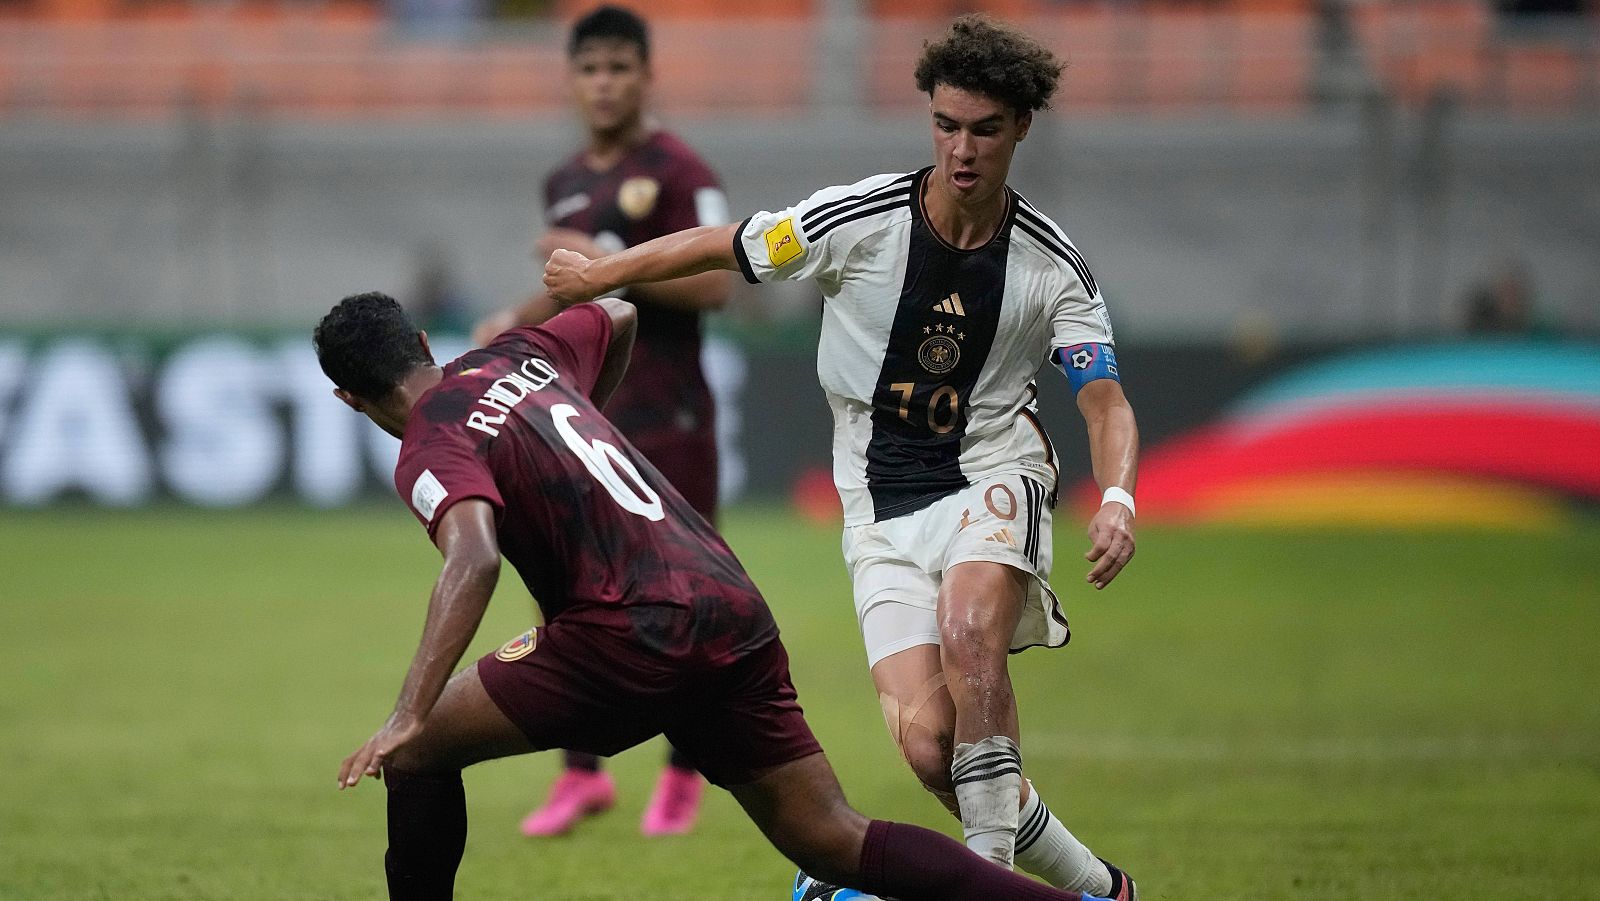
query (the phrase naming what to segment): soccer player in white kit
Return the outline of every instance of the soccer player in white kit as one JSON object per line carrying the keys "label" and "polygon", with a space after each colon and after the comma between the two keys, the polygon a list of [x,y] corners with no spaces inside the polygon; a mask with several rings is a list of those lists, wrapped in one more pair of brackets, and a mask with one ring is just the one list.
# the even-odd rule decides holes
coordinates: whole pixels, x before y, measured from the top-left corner
{"label": "soccer player in white kit", "polygon": [[913,173],[883,175],[819,191],[793,208],[756,214],[736,226],[689,229],[595,261],[563,250],[552,255],[544,275],[549,294],[563,304],[585,301],[624,285],[737,267],[751,283],[813,278],[826,298],[817,367],[834,419],[834,477],[845,508],[844,550],[872,673],[891,733],[918,779],[961,819],[968,847],[1004,866],[1015,863],[1059,887],[1130,901],[1137,897],[1132,879],[1092,853],[1056,820],[1022,775],[1016,704],[1007,668],[1007,652],[1038,645],[1059,647],[1069,640],[1067,621],[1050,586],[1052,512],[1058,487],[1054,450],[1036,415],[1036,372],[1046,359],[1066,373],[1088,428],[1094,475],[1105,495],[1089,526],[1089,583],[1108,586],[1133,555],[1134,486],[1138,449],[1136,421],[1121,388],[1110,325],[1099,288],[1080,253],[1055,224],[1005,184],[1014,150],[1055,90],[1062,64],[1026,34],[979,16],[963,16],[923,54],[916,71],[918,88],[929,93],[935,165]]}

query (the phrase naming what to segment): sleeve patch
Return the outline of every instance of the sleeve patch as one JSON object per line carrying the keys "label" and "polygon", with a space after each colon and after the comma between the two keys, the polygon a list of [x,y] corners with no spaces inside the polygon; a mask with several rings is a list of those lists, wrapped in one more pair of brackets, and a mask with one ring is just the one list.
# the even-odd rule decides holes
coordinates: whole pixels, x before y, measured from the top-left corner
{"label": "sleeve patch", "polygon": [[1066,376],[1075,394],[1087,383],[1101,379],[1109,379],[1120,382],[1120,376],[1114,349],[1110,344],[1086,343],[1060,348],[1055,351],[1054,361]]}
{"label": "sleeve patch", "polygon": [[411,493],[412,506],[427,522],[431,523],[440,503],[448,496],[448,491],[431,471],[425,469],[417,479]]}
{"label": "sleeve patch", "polygon": [[782,220],[764,233],[769,259],[774,268],[778,268],[803,255],[805,251],[795,234],[792,216]]}

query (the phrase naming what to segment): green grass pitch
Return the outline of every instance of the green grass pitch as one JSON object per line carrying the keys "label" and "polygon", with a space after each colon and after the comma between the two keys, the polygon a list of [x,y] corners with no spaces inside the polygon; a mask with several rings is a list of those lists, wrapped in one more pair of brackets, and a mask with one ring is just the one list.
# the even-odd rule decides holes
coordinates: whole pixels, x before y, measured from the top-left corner
{"label": "green grass pitch", "polygon": [[[1600,898],[1600,522],[1557,533],[1145,530],[1134,565],[1107,593],[1083,587],[1080,530],[1065,516],[1057,531],[1057,579],[1077,633],[1071,648],[1016,657],[1026,767],[1050,804],[1085,841],[1135,874],[1149,899]],[[382,895],[383,792],[377,784],[337,793],[336,767],[385,717],[415,643],[437,557],[404,510],[394,505],[351,512],[5,513],[0,535],[0,899],[369,899]],[[713,793],[694,836],[642,840],[637,818],[664,750],[658,742],[615,760],[623,802],[567,839],[524,841],[515,825],[554,771],[552,754],[492,763],[467,773],[472,829],[458,893],[472,899],[784,899],[792,872],[723,793]],[[731,511],[724,528],[777,611],[804,704],[853,802],[864,811],[958,832],[899,762],[882,725],[852,614],[835,530],[802,525],[775,508]],[[488,650],[525,628],[531,607],[518,581],[506,577],[472,652]]]}

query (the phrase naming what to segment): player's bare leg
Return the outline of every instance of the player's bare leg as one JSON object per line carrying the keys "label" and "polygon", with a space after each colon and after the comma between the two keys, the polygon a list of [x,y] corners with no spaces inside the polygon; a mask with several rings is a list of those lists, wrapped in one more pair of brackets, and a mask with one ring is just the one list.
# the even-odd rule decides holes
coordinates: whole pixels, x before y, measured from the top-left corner
{"label": "player's bare leg", "polygon": [[882,659],[872,667],[871,673],[882,707],[886,725],[908,765],[926,790],[959,819],[960,809],[951,783],[950,772],[956,711],[948,686],[939,647],[936,643],[913,646]]}
{"label": "player's bare leg", "polygon": [[[959,820],[960,812],[950,778],[954,739],[955,707],[949,694],[938,645],[917,645],[880,660],[871,670],[888,728],[917,779]],[[1110,870],[1055,817],[1029,781],[1024,778],[1016,850],[1016,865],[1057,887],[1115,897]]]}
{"label": "player's bare leg", "polygon": [[[939,617],[942,645],[937,651],[948,685],[950,703],[926,705],[918,713],[927,724],[906,723],[907,758],[926,786],[939,794],[927,760],[932,742],[944,749],[958,804],[954,811],[962,820],[969,848],[1008,865],[1013,853],[1019,866],[1059,887],[1114,896],[1123,880],[1065,828],[1021,775],[1018,715],[1007,663],[1010,640],[1025,602],[1031,575],[999,563],[967,562],[950,568],[941,586]],[[880,680],[880,694],[887,688],[900,693],[927,668],[934,649],[922,646],[880,662],[880,667],[907,653],[917,654]]]}
{"label": "player's bare leg", "polygon": [[454,879],[463,853],[467,832],[466,804],[460,771],[474,763],[532,751],[527,738],[489,698],[478,676],[476,664],[469,666],[451,678],[416,739],[397,749],[383,766],[383,776],[388,788],[388,849],[384,859],[391,901],[435,901],[452,898]]}
{"label": "player's bare leg", "polygon": [[1004,564],[978,561],[957,564],[945,572],[940,591],[938,610],[942,660],[956,714],[953,738],[952,783],[960,809],[966,843],[973,851],[1004,867],[1012,867],[1022,794],[1018,715],[1007,663],[1011,638],[1021,617],[1030,575]]}
{"label": "player's bare leg", "polygon": [[941,834],[910,825],[866,818],[848,805],[834,773],[823,754],[818,753],[772,769],[753,782],[728,789],[775,847],[805,871],[822,879],[883,896],[930,901],[1082,901],[1082,894],[1051,888],[990,864]]}

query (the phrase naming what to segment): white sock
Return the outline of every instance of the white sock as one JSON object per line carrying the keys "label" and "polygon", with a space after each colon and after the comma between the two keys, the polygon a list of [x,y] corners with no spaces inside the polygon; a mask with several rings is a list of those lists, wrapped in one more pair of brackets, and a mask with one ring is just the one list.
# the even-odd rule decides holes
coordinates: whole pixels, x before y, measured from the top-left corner
{"label": "white sock", "polygon": [[1020,754],[1015,742],[1005,736],[985,737],[976,743],[960,743],[955,748],[952,766],[952,779],[961,814],[965,844],[975,853],[1008,869],[1012,866],[1018,826],[1021,782]]}
{"label": "white sock", "polygon": [[1070,833],[1045,805],[1037,790],[1029,781],[1030,794],[1021,809],[1015,849],[1016,863],[1024,870],[1043,879],[1057,888],[1100,896],[1108,895],[1113,884],[1110,873],[1091,851]]}

